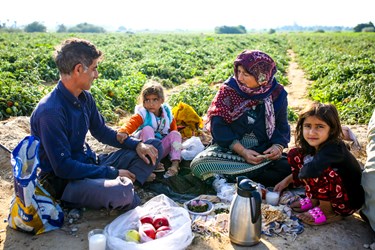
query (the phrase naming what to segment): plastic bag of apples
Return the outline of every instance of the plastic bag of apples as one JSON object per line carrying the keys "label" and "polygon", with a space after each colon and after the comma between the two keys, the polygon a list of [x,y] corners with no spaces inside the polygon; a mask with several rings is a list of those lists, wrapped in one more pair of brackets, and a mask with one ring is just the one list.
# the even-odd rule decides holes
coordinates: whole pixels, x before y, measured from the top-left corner
{"label": "plastic bag of apples", "polygon": [[186,248],[191,244],[193,237],[191,226],[191,220],[187,210],[181,207],[165,195],[161,194],[153,198],[144,204],[121,215],[104,228],[107,236],[107,248],[110,249],[169,249],[173,250]]}

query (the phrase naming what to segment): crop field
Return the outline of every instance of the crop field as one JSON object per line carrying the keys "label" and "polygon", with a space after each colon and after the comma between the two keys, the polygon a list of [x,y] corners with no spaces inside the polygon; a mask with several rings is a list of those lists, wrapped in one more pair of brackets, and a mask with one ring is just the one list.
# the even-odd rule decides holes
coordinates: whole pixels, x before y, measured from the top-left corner
{"label": "crop field", "polygon": [[13,116],[30,115],[37,102],[54,87],[59,77],[53,58],[54,48],[68,37],[76,37],[88,39],[104,52],[104,59],[99,65],[99,77],[91,89],[100,111],[109,122],[116,123],[121,115],[132,113],[140,90],[145,82],[150,79],[158,80],[168,89],[184,84],[184,91],[172,95],[167,101],[173,106],[182,101],[191,105],[200,115],[204,115],[216,91],[211,85],[225,81],[233,72],[233,61],[238,53],[245,49],[258,49],[264,51],[274,58],[278,66],[277,80],[284,85],[288,84],[286,72],[290,58],[287,52],[291,48],[297,55],[298,63],[313,83],[309,93],[311,99],[333,103],[338,107],[342,120],[350,124],[367,124],[375,106],[375,35],[370,33],[299,33],[271,34],[221,35],[207,34],[81,34],[33,33],[1,33],[0,40],[0,120]]}

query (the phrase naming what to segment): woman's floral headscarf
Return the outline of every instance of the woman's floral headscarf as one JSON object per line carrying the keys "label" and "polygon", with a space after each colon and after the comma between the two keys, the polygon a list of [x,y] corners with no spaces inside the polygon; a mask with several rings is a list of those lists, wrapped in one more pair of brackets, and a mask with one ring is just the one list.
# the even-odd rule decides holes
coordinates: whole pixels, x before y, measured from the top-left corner
{"label": "woman's floral headscarf", "polygon": [[[212,116],[221,116],[228,124],[239,118],[242,114],[252,107],[257,105],[261,101],[263,101],[265,105],[266,133],[270,139],[275,129],[275,117],[272,97],[275,91],[278,96],[282,88],[282,86],[278,84],[274,78],[274,76],[277,70],[276,65],[273,59],[265,53],[257,50],[245,50],[237,56],[234,62],[234,80],[231,79],[221,86],[210,106],[207,115],[208,121],[206,125],[209,130],[210,128],[210,121]],[[256,88],[249,88],[237,80],[238,74],[238,66],[242,65],[248,73],[254,76],[260,86]]]}

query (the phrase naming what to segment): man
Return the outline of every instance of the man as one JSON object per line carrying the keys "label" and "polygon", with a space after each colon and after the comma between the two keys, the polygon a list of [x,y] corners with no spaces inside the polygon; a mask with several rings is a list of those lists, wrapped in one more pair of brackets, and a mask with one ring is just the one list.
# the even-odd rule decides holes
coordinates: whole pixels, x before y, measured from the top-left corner
{"label": "man", "polygon": [[[140,199],[134,192],[134,183],[141,185],[150,177],[154,177],[153,171],[161,159],[162,151],[161,141],[153,139],[143,143],[129,136],[121,145],[116,139],[117,133],[106,125],[102,116],[98,111],[94,99],[88,91],[91,87],[94,80],[98,78],[97,66],[102,57],[102,52],[88,41],[79,39],[67,39],[55,53],[55,61],[60,74],[60,79],[56,87],[40,101],[31,116],[31,134],[38,137],[41,141],[39,152],[41,170],[39,174],[39,178],[44,187],[57,199],[61,200],[65,206],[130,210],[140,204]],[[108,154],[96,155],[84,141],[88,130],[99,142],[122,149]]]}

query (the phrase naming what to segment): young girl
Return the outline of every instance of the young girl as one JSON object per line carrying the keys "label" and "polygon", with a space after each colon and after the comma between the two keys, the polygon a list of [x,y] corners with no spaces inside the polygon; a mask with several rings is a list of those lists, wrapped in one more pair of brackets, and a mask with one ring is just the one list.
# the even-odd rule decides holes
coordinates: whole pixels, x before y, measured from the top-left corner
{"label": "young girl", "polygon": [[338,220],[345,216],[350,215],[360,208],[364,202],[364,193],[361,183],[361,177],[362,171],[359,164],[342,140],[342,128],[339,119],[338,113],[334,105],[328,104],[315,103],[301,114],[297,123],[295,140],[297,148],[291,149],[288,154],[288,161],[292,169],[292,174],[287,177],[275,186],[276,191],[280,191],[292,183],[296,186],[304,185],[306,192],[306,198],[296,201],[291,204],[292,209],[297,212],[304,212],[296,216],[307,224],[316,225],[324,224]]}
{"label": "young girl", "polygon": [[[166,157],[169,154],[172,164],[164,176],[167,178],[176,175],[179,170],[179,163],[181,159],[181,148],[182,150],[181,142],[182,140],[181,135],[177,130],[176,120],[173,117],[170,107],[164,103],[164,93],[162,85],[154,81],[147,83],[143,86],[139,99],[140,104],[135,107],[135,113],[126,124],[121,127],[118,131],[117,138],[121,144],[126,139],[128,135],[131,135],[142,140],[144,142],[151,138],[159,138],[162,142],[163,150],[163,154],[162,158]],[[163,164],[159,164],[155,171],[164,170]]]}

